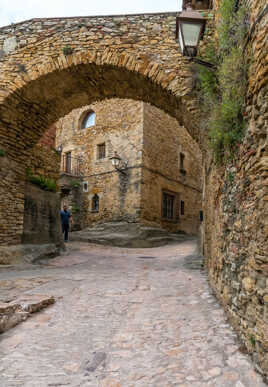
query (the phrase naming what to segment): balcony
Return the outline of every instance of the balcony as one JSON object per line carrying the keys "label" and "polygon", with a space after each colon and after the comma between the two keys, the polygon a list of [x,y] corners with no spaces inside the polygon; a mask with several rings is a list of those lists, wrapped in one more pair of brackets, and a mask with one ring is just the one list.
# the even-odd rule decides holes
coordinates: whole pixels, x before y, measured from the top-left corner
{"label": "balcony", "polygon": [[61,160],[60,175],[65,174],[67,175],[79,177],[82,176],[82,160],[71,156],[71,153],[67,153],[63,155],[62,154]]}

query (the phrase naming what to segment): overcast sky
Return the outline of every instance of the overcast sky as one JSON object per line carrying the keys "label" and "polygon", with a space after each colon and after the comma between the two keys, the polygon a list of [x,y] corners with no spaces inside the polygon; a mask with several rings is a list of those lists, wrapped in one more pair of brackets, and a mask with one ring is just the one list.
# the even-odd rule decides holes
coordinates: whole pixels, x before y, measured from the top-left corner
{"label": "overcast sky", "polygon": [[0,27],[32,18],[52,17],[75,16],[103,15],[118,14],[137,13],[160,12],[179,11],[181,0],[96,0],[0,0]]}

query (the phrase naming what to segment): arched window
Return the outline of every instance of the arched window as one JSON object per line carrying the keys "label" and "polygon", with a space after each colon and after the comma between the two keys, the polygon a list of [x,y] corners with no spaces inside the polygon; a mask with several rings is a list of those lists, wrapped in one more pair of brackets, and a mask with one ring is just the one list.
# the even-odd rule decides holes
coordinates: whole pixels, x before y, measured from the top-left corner
{"label": "arched window", "polygon": [[83,129],[88,128],[95,125],[96,115],[93,111],[89,111],[91,112],[87,112],[87,113],[84,117],[81,124],[81,128]]}
{"label": "arched window", "polygon": [[96,194],[95,194],[92,199],[92,212],[98,212],[99,210],[99,196]]}

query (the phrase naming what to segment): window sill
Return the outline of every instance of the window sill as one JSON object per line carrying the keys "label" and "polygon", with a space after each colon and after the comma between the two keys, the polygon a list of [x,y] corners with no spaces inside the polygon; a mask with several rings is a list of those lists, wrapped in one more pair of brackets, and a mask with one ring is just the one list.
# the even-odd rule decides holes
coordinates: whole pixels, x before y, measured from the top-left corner
{"label": "window sill", "polygon": [[95,161],[96,163],[103,162],[108,160],[108,158],[104,157],[106,158],[96,159]]}
{"label": "window sill", "polygon": [[89,212],[94,213],[99,213],[99,211],[97,210],[92,210]]}
{"label": "window sill", "polygon": [[161,218],[163,222],[164,221],[170,223],[178,223],[179,220],[177,219],[169,219],[161,217],[163,218]]}

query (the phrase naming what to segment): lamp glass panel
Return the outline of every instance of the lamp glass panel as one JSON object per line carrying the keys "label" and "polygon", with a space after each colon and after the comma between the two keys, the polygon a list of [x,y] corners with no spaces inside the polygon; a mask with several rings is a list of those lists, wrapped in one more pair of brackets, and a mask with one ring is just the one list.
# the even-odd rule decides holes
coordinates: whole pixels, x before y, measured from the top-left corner
{"label": "lamp glass panel", "polygon": [[184,22],[182,22],[182,31],[184,38],[185,46],[197,46],[199,37],[201,31],[202,25],[201,23],[195,24]]}
{"label": "lamp glass panel", "polygon": [[118,157],[113,157],[115,158],[112,158],[112,164],[113,166],[118,167],[120,162],[120,159],[116,158]]}
{"label": "lamp glass panel", "polygon": [[179,29],[179,37],[178,35],[179,44],[181,49],[181,53],[185,52],[184,51],[184,45],[182,37],[181,29]]}

